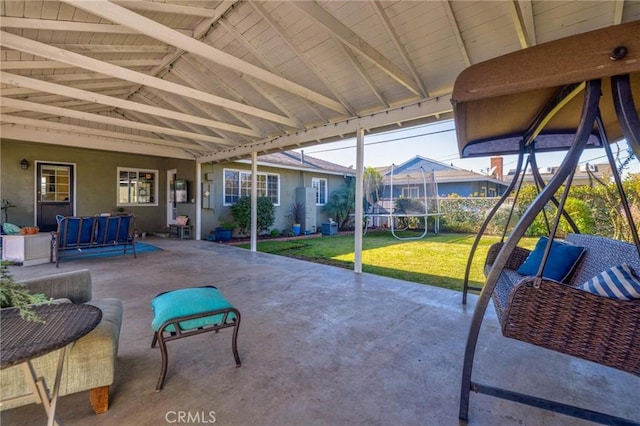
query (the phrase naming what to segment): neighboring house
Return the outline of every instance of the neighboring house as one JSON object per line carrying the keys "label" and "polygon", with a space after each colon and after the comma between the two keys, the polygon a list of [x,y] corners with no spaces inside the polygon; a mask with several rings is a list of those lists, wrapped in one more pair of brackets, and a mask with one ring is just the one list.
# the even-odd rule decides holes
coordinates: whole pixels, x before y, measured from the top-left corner
{"label": "neighboring house", "polygon": [[[201,188],[195,188],[197,166],[195,161],[48,144],[26,142],[3,139],[0,146],[1,198],[15,206],[8,210],[8,221],[20,226],[39,226],[42,232],[56,229],[56,214],[83,216],[124,211],[136,215],[136,228],[141,232],[152,233],[162,231],[180,215],[187,215],[194,223],[196,215],[196,198]],[[355,174],[352,169],[292,152],[283,152],[258,157],[258,178],[259,192],[272,198],[276,207],[275,227],[279,229],[290,227],[288,211],[298,192],[304,191],[310,197],[308,215],[316,214],[304,223],[310,229],[313,224],[317,228],[328,219],[321,211],[330,193]],[[202,163],[201,168],[203,202],[201,212],[201,238],[206,237],[217,225],[221,217],[231,221],[229,206],[241,195],[249,194],[251,164],[247,161],[225,163]]]}
{"label": "neighboring house", "polygon": [[[289,216],[292,204],[297,201],[305,205],[306,217],[302,224],[302,230],[313,232],[321,228],[321,224],[328,221],[327,215],[323,212],[323,208],[332,192],[336,190],[349,179],[355,178],[355,170],[297,152],[288,151],[269,154],[258,157],[258,196],[269,196],[276,208],[276,217],[273,227],[280,230],[291,228],[292,220]],[[234,162],[202,165],[203,183],[210,191],[209,203],[203,203],[202,220],[202,230],[212,230],[222,220],[231,220],[230,206],[241,196],[250,195],[251,165],[250,159]]]}
{"label": "neighboring house", "polygon": [[[421,167],[427,175],[433,172],[437,185],[439,197],[446,197],[453,194],[465,197],[475,196],[482,197],[493,197],[502,195],[508,184],[492,176],[485,175],[462,169],[420,156],[416,156],[411,159],[399,165],[383,167],[377,169],[383,176],[384,187],[383,199],[396,199],[401,196],[405,197],[416,198],[424,197]],[[391,179],[393,173],[393,195],[391,191]]]}
{"label": "neighboring house", "polygon": [[[611,165],[607,163],[601,164],[590,164],[588,163],[577,166],[572,181],[572,186],[594,186],[599,184],[598,180],[608,184],[613,175]],[[559,167],[554,165],[553,167],[541,167],[538,170],[543,180],[547,183],[555,174]],[[532,172],[529,168],[525,173],[524,182],[534,184],[534,177]],[[510,169],[505,179],[510,182],[515,174],[515,169]]]}

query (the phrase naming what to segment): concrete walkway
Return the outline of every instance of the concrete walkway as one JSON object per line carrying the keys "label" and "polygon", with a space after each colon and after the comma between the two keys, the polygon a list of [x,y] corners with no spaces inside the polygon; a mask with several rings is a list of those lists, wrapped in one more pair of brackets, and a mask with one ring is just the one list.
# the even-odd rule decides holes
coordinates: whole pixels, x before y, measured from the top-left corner
{"label": "concrete walkway", "polygon": [[[16,279],[84,268],[92,270],[94,298],[113,297],[123,299],[125,309],[119,349],[116,383],[111,387],[111,405],[107,414],[93,415],[86,392],[60,398],[57,413],[65,425],[129,425],[208,424],[231,425],[457,425],[461,363],[475,298],[465,307],[458,292],[407,282],[260,253],[204,241],[149,238],[144,241],[162,247],[164,251],[142,255],[61,263],[58,271],[53,264],[10,268]],[[474,379],[640,421],[638,377],[502,337],[493,311],[487,313],[477,351]],[[150,348],[152,312],[148,303],[157,293],[176,288],[214,284],[243,313],[238,343],[242,366],[236,369],[231,350],[231,333],[207,334],[169,343],[169,368],[163,391],[154,392],[160,368],[160,351]],[[585,425],[590,423],[483,395],[471,396],[470,425]],[[2,412],[2,424],[11,426],[45,424],[43,407],[31,405]]]}

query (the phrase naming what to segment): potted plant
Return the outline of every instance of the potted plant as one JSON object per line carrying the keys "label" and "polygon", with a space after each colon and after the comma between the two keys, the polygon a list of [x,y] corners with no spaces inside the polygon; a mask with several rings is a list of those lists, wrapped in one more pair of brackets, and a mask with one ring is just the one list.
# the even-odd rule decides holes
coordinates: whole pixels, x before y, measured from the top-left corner
{"label": "potted plant", "polygon": [[50,301],[44,294],[32,294],[25,285],[15,282],[12,275],[8,271],[8,265],[11,263],[7,261],[0,261],[0,268],[1,277],[0,282],[0,308],[14,308],[19,310],[21,317],[28,321],[43,322],[41,318],[31,309],[32,305],[37,304],[46,303]]}
{"label": "potted plant", "polygon": [[301,229],[301,224],[304,219],[305,215],[305,205],[298,201],[294,201],[296,202],[291,203],[289,207],[289,212],[288,216],[292,221],[292,229],[295,235],[300,235]]}
{"label": "potted plant", "polygon": [[221,217],[219,221],[218,225],[215,229],[215,241],[224,242],[232,240],[233,230],[236,226],[235,223],[228,221]]}

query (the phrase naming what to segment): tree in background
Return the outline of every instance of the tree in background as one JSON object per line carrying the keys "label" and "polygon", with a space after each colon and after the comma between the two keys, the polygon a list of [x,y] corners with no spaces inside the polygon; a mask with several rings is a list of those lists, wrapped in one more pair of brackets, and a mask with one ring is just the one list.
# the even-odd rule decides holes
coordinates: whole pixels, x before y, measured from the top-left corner
{"label": "tree in background", "polygon": [[383,177],[374,167],[367,167],[364,171],[363,178],[364,194],[366,202],[365,206],[365,210],[369,210],[374,205],[381,200],[384,188]]}
{"label": "tree in background", "polygon": [[355,179],[350,178],[337,189],[331,193],[327,202],[323,208],[323,211],[331,218],[335,220],[338,224],[339,229],[345,229],[351,220],[351,214],[353,214],[355,210]]}

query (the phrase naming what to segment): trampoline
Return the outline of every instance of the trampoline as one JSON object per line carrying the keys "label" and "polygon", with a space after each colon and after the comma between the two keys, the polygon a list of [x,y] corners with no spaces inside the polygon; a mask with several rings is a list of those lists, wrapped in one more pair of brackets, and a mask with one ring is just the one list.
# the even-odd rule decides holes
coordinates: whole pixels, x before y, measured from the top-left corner
{"label": "trampoline", "polygon": [[[424,238],[428,232],[428,222],[430,217],[434,218],[433,230],[436,235],[439,231],[440,204],[438,198],[438,187],[434,172],[426,172],[422,166],[415,170],[410,170],[403,177],[404,182],[398,184],[398,178],[394,176],[396,166],[392,164],[389,179],[382,182],[389,187],[388,198],[379,199],[377,192],[370,187],[365,188],[365,198],[369,209],[364,215],[364,235],[366,233],[370,223],[379,224],[383,223],[397,240],[416,240]],[[422,230],[418,235],[412,236],[400,235],[398,231],[405,231],[416,224],[424,224]],[[365,183],[368,187],[371,183]]]}

